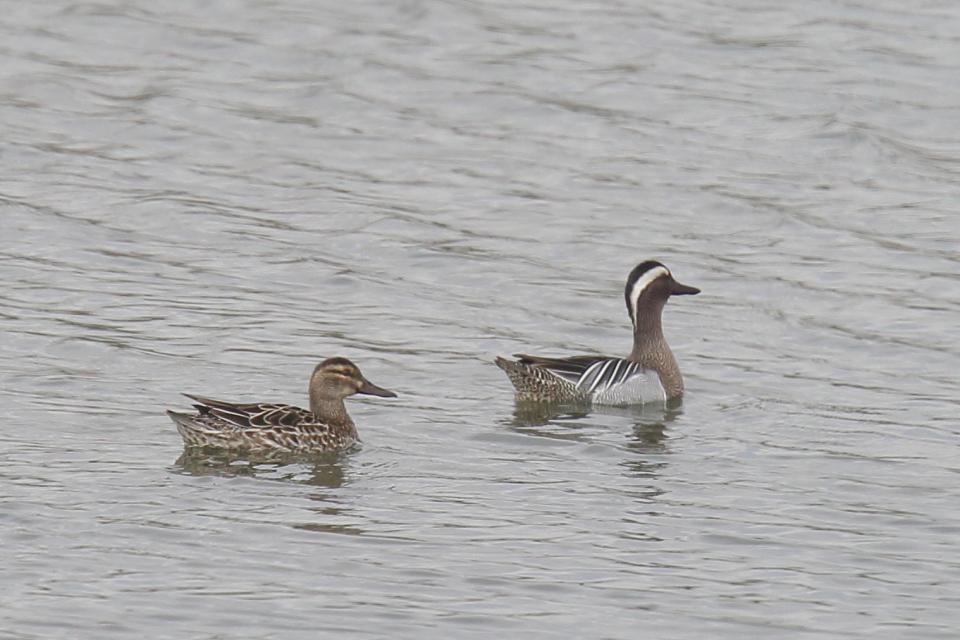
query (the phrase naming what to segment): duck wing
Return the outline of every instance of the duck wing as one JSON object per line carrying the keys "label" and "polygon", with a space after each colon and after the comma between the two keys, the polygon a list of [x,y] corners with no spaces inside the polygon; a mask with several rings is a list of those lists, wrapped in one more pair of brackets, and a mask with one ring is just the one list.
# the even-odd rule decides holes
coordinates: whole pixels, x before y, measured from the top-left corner
{"label": "duck wing", "polygon": [[640,364],[619,358],[600,356],[575,356],[563,358],[550,358],[520,354],[513,354],[521,363],[545,371],[573,384],[587,394],[597,393],[624,383],[636,375],[645,373],[646,369]]}
{"label": "duck wing", "polygon": [[317,421],[311,412],[295,406],[270,403],[233,403],[187,394],[183,394],[199,403],[194,405],[199,412],[201,416],[211,416],[241,428],[248,428],[293,427],[303,424],[311,424]]}

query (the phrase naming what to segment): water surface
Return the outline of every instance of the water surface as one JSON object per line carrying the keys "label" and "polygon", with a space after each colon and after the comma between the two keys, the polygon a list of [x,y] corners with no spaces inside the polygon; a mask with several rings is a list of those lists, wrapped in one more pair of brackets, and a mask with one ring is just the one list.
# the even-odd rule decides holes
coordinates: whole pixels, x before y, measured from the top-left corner
{"label": "water surface", "polygon": [[[21,638],[523,637],[662,638],[953,638],[960,619],[957,469],[960,152],[960,16],[950,4],[873,2],[478,3],[440,2],[287,2],[3,3],[0,13],[0,180],[3,420],[2,636]],[[628,353],[631,337],[621,289],[629,269],[652,256],[704,293],[671,301],[664,322],[689,390],[682,407],[552,415],[515,406],[507,379],[491,360],[506,353]],[[356,452],[310,460],[257,460],[187,456],[164,409],[188,406],[181,393],[305,404],[307,379],[317,361],[344,355],[400,398],[349,401],[364,443]]]}

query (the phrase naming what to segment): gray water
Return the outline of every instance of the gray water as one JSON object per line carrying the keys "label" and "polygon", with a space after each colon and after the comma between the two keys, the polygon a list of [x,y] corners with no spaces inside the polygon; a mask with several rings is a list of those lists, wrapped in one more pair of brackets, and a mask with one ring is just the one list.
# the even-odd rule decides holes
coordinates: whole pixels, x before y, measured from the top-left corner
{"label": "gray water", "polygon": [[[0,303],[4,418],[0,424],[0,635],[4,638],[955,638],[960,620],[958,388],[960,381],[960,11],[953,2],[627,2],[153,2],[0,2]],[[631,337],[621,288],[631,267],[650,256],[665,261],[679,280],[704,291],[668,304],[664,326],[688,384],[682,408],[539,415],[518,409],[495,355],[626,354]],[[364,442],[358,450],[324,459],[273,461],[187,456],[165,409],[189,406],[182,393],[305,404],[307,377],[320,358],[345,355],[398,397],[348,400]]]}

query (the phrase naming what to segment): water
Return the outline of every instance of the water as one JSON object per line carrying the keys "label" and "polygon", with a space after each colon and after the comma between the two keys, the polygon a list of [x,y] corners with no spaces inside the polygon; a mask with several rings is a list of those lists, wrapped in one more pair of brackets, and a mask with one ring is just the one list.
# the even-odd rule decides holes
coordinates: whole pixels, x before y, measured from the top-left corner
{"label": "water", "polygon": [[[270,638],[279,637],[554,638],[953,638],[960,619],[957,464],[960,157],[960,13],[949,3],[840,2],[484,3],[224,2],[3,3],[0,13],[0,187],[3,384],[0,636],[12,638]],[[631,343],[621,287],[630,268],[655,256],[703,294],[671,301],[664,322],[689,390],[682,408],[542,416],[519,411],[493,357],[514,352],[626,354]],[[352,357],[371,380],[401,397],[349,400],[364,446],[346,456],[277,462],[186,457],[165,409],[187,407],[181,392],[304,404],[311,367],[331,354]]]}

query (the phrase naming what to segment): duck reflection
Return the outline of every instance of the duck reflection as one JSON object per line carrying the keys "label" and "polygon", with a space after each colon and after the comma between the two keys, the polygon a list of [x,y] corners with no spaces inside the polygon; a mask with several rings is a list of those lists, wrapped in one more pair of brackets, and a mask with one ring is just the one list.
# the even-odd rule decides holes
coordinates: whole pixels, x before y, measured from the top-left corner
{"label": "duck reflection", "polygon": [[[682,412],[679,400],[665,406],[661,405],[657,410],[645,409],[638,415],[629,438],[625,445],[626,449],[638,455],[627,458],[621,462],[628,475],[639,478],[656,478],[667,463],[662,456],[671,452],[666,443],[666,431],[669,423],[675,420]],[[645,500],[653,500],[663,492],[658,486],[651,486],[642,492]]]}
{"label": "duck reflection", "polygon": [[284,452],[245,452],[204,447],[187,447],[174,464],[182,474],[199,476],[249,477],[311,485],[330,488],[337,488],[343,485],[345,460],[341,454],[334,452],[307,455]]}
{"label": "duck reflection", "polygon": [[[640,478],[655,478],[667,463],[662,456],[670,452],[666,443],[668,425],[682,413],[681,404],[678,400],[665,404],[657,403],[635,406],[618,407],[584,404],[525,402],[521,401],[516,402],[514,414],[509,424],[511,429],[519,433],[555,439],[589,442],[597,438],[597,427],[601,425],[605,416],[624,418],[633,424],[627,441],[621,445],[630,453],[621,463],[629,476]],[[653,500],[661,491],[655,486],[649,486],[640,497],[645,500]]]}
{"label": "duck reflection", "polygon": [[[576,421],[580,421],[591,413],[591,404],[569,403],[550,403],[517,401],[510,425],[513,430],[525,434],[551,438],[575,440],[580,438],[576,431],[584,427]],[[563,429],[554,429],[560,425]]]}
{"label": "duck reflection", "polygon": [[[632,421],[634,426],[632,448],[642,450],[657,446],[664,440],[666,425],[682,413],[679,401],[667,404],[657,403],[635,406],[614,407],[587,403],[552,403],[517,401],[510,425],[513,430],[527,434],[560,439],[579,439],[577,431],[593,425],[582,421],[592,415],[624,417]],[[560,431],[554,427],[564,427]]]}

